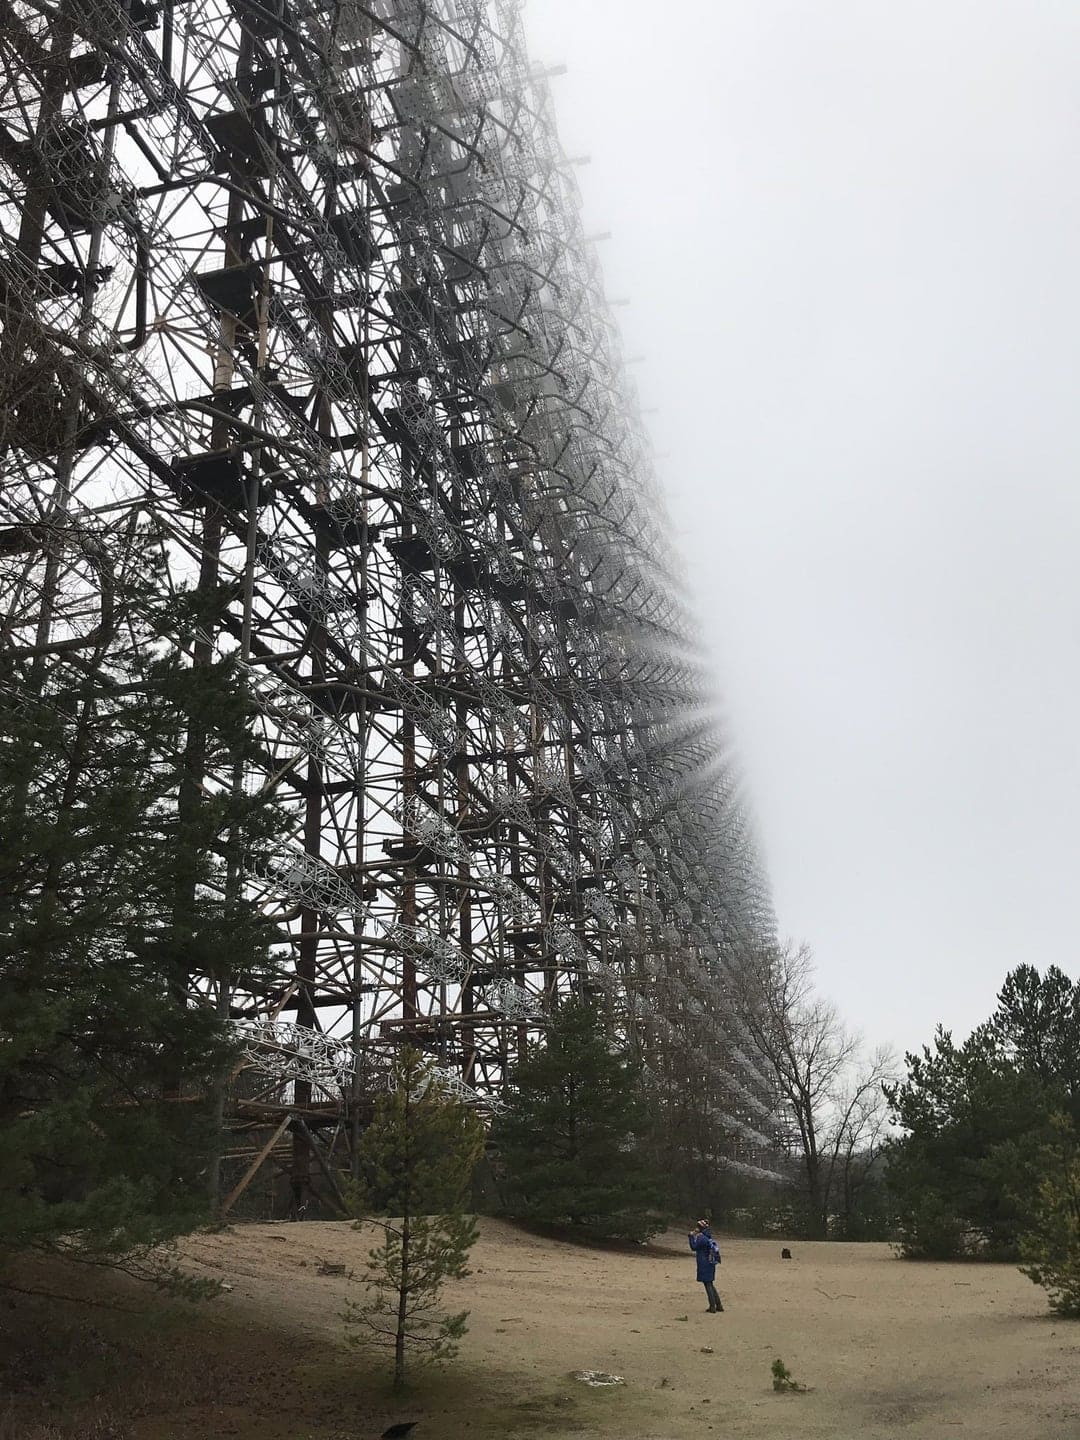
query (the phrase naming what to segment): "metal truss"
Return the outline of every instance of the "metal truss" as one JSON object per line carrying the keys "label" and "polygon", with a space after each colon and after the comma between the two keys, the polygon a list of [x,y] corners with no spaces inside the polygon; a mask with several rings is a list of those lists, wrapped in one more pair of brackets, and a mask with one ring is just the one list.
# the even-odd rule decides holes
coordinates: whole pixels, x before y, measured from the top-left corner
{"label": "metal truss", "polygon": [[587,989],[662,1080],[703,1074],[735,1168],[760,1170],[775,1141],[774,1095],[732,1018],[727,993],[745,958],[772,930],[768,897],[717,721],[712,691],[667,538],[650,452],[593,247],[583,234],[573,166],[559,146],[546,77],[528,58],[514,0],[0,0],[0,227],[2,231],[0,386],[5,519],[0,548],[11,642],[87,628],[132,515],[152,515],[161,536],[165,581],[221,597],[215,622],[196,638],[191,663],[233,652],[245,668],[267,762],[246,784],[276,786],[296,820],[273,863],[247,881],[289,937],[270,991],[230,997],[261,1104],[308,1116],[291,1140],[294,1193],[309,1185],[312,1126],[348,1111],[350,1092],[403,1040],[421,1047],[464,1094],[493,1100],[513,1059],[561,991]]}

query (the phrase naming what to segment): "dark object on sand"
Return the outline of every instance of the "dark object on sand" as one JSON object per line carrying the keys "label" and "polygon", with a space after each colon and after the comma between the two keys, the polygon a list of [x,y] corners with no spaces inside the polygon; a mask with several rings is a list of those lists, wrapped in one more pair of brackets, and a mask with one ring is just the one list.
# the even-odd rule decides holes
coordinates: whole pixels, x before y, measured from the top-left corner
{"label": "dark object on sand", "polygon": [[396,1423],[387,1428],[382,1434],[381,1440],[404,1440],[418,1422],[414,1421]]}
{"label": "dark object on sand", "polygon": [[781,1258],[784,1260],[788,1260],[792,1259],[792,1255],[790,1249],[786,1247],[783,1247],[781,1253]]}

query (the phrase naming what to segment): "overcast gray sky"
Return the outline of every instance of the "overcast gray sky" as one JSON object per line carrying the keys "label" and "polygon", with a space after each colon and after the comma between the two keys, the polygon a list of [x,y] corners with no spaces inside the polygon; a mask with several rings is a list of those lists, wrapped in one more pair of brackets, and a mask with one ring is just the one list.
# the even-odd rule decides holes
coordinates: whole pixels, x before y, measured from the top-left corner
{"label": "overcast gray sky", "polygon": [[1006,969],[1024,960],[1077,972],[1074,934],[1080,837],[1080,405],[1080,4],[1067,0],[705,0],[530,0],[526,11],[535,59],[570,67],[553,85],[567,150],[592,156],[579,174],[589,228],[614,233],[602,248],[610,295],[633,301],[619,313],[650,418],[680,548],[688,563],[762,833],[781,931],[812,944],[824,989],[869,1039],[915,1048],[939,1020],[963,1034],[987,1014]]}

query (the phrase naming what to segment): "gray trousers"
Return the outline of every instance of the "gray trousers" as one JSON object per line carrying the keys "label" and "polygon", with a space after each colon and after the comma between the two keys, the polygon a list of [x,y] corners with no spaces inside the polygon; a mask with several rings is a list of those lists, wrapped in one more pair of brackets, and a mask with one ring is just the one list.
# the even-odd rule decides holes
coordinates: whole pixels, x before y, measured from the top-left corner
{"label": "gray trousers", "polygon": [[713,1281],[703,1281],[709,1303],[710,1310],[722,1308],[721,1302]]}

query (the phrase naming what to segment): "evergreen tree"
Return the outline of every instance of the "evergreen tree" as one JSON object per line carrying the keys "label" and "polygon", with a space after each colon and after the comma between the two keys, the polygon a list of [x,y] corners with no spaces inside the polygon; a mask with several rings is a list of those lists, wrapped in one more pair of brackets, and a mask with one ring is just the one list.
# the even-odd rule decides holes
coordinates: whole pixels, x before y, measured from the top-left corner
{"label": "evergreen tree", "polygon": [[939,1027],[933,1046],[906,1057],[907,1079],[886,1089],[895,1122],[906,1132],[888,1150],[888,1184],[896,1205],[904,1253],[914,1258],[949,1258],[963,1254],[975,1243],[982,1253],[1007,1260],[1019,1257],[1021,1234],[1030,1230],[1057,1114],[1064,1115],[1075,1134],[1080,1105],[1080,988],[1052,965],[1043,976],[1026,964],[1007,975],[993,1015],[960,1046]]}
{"label": "evergreen tree", "polygon": [[977,1034],[958,1047],[948,1033],[938,1029],[933,1046],[907,1056],[908,1078],[887,1091],[894,1117],[906,1134],[889,1149],[888,1180],[896,1206],[903,1253],[910,1258],[945,1259],[961,1256],[974,1241],[992,1257],[1015,1257],[1022,1220],[1023,1176],[1034,1189],[1036,1160],[1047,1116],[1040,1087],[1001,1058],[984,1034]]}
{"label": "evergreen tree", "polygon": [[1065,1113],[1070,1115],[1074,1125],[1080,1125],[1080,984],[1074,984],[1060,968],[1051,964],[1042,976],[1032,965],[1021,965],[1007,975],[997,998],[997,1007],[983,1031],[996,1053],[1019,1072],[1033,1078]]}
{"label": "evergreen tree", "polygon": [[586,1001],[575,998],[563,1004],[552,1018],[543,1043],[533,1046],[512,1073],[505,1106],[493,1125],[492,1141],[500,1157],[508,1188],[507,1209],[511,1215],[536,1222],[569,1226],[591,1236],[641,1241],[663,1228],[660,1180],[649,1157],[652,1120],[639,1067],[615,1047],[597,1010]]}
{"label": "evergreen tree", "polygon": [[207,1171],[216,1143],[209,1095],[233,1053],[217,1007],[191,983],[193,974],[213,976],[223,993],[264,964],[270,931],[228,876],[242,842],[249,860],[279,821],[274,807],[225,787],[217,794],[199,785],[197,802],[181,815],[178,795],[190,777],[189,736],[198,729],[205,772],[242,765],[249,749],[248,712],[239,675],[226,663],[193,667],[177,653],[173,637],[196,623],[190,598],[163,599],[145,535],[129,543],[123,564],[111,572],[103,621],[87,640],[13,648],[7,682],[0,690],[0,1133],[5,1161],[0,1170],[0,1257],[28,1249],[49,1249],[140,1271],[152,1247],[190,1229],[207,1214]]}
{"label": "evergreen tree", "polygon": [[352,1206],[359,1219],[381,1216],[382,1240],[369,1253],[364,1276],[368,1293],[364,1302],[350,1302],[344,1315],[351,1343],[392,1349],[394,1357],[393,1385],[397,1391],[405,1384],[407,1355],[422,1363],[447,1361],[457,1353],[457,1342],[465,1332],[468,1312],[446,1314],[439,1307],[444,1280],[467,1276],[467,1257],[478,1233],[468,1207],[472,1177],[483,1149],[483,1128],[477,1117],[442,1088],[417,1050],[405,1049],[395,1064],[392,1092],[377,1099],[373,1118],[359,1146],[362,1179],[352,1190]]}
{"label": "evergreen tree", "polygon": [[1031,1207],[1030,1228],[1021,1238],[1020,1247],[1024,1274],[1048,1291],[1050,1307],[1062,1316],[1080,1318],[1080,1144],[1069,1118],[1062,1114],[1054,1117],[1052,1138],[1042,1155],[1042,1178]]}

